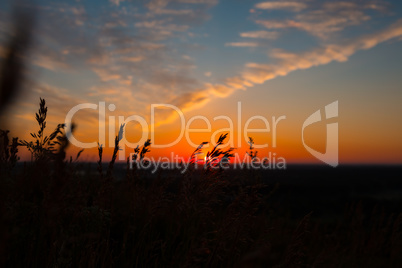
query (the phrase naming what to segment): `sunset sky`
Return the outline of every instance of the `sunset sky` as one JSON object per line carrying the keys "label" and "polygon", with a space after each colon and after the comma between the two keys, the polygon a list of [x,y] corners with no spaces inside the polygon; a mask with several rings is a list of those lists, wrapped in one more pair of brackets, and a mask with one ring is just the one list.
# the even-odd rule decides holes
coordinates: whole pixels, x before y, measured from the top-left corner
{"label": "sunset sky", "polygon": [[[321,163],[304,148],[302,141],[302,123],[313,113],[338,100],[339,106],[338,118],[330,119],[330,123],[337,122],[339,129],[339,160],[340,164],[355,163],[402,163],[402,1],[327,1],[307,0],[303,1],[209,0],[113,0],[39,1],[20,2],[22,7],[36,16],[33,30],[34,42],[28,59],[26,88],[5,117],[12,135],[24,139],[31,139],[29,132],[38,131],[34,116],[39,106],[39,97],[45,98],[49,109],[48,134],[60,123],[64,122],[66,115],[71,108],[82,103],[106,102],[106,127],[105,160],[109,160],[113,144],[109,144],[110,115],[117,120],[113,125],[118,129],[118,116],[140,115],[151,125],[150,108],[152,104],[172,104],[183,111],[186,121],[195,116],[203,116],[210,120],[212,129],[209,133],[189,133],[190,140],[195,144],[210,140],[215,130],[229,127],[227,120],[213,120],[218,116],[228,116],[234,123],[234,132],[230,134],[238,153],[243,154],[248,147],[243,132],[246,121],[253,116],[265,117],[270,124],[271,132],[249,133],[257,145],[268,143],[269,147],[258,151],[262,157],[271,152],[285,158],[288,163]],[[180,134],[180,118],[171,110],[161,108],[157,111],[153,144],[164,144],[174,141]],[[72,120],[78,124],[74,137],[83,142],[98,142],[98,111],[86,109],[78,112]],[[5,46],[12,29],[14,1],[1,1],[0,6],[0,58],[6,54]],[[305,142],[318,151],[325,152],[326,120],[305,129]],[[169,156],[171,152],[188,157],[194,149],[183,136],[179,143],[169,148],[151,148],[151,156]],[[126,125],[125,138],[135,145],[142,135],[140,124],[133,122]],[[97,149],[84,150],[81,160],[96,161]],[[272,117],[287,117],[278,123],[276,131],[276,148],[273,144]],[[248,128],[265,128],[262,120],[253,120]],[[206,123],[195,119],[190,128],[206,128]],[[239,102],[241,103],[241,118],[237,117]],[[115,104],[116,110],[108,111],[109,104]],[[22,159],[29,159],[29,155],[24,151]],[[75,153],[80,149],[71,147],[70,152]],[[127,156],[133,149],[126,148]]]}

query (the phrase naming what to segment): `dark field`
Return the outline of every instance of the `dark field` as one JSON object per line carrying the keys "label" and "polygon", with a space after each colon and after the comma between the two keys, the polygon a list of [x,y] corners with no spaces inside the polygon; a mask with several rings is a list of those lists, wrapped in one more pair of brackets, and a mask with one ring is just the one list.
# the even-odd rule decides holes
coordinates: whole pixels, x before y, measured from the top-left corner
{"label": "dark field", "polygon": [[1,179],[2,225],[1,246],[3,267],[111,267],[228,267],[398,267],[402,262],[402,212],[402,183],[400,177],[402,166],[342,166],[334,169],[326,166],[289,166],[285,171],[230,170],[220,173],[207,173],[195,170],[182,175],[177,171],[163,171],[153,174],[140,170],[127,170],[125,165],[115,164],[113,175],[107,176],[96,171],[97,163],[66,164],[61,172],[36,163],[17,166],[17,170]]}

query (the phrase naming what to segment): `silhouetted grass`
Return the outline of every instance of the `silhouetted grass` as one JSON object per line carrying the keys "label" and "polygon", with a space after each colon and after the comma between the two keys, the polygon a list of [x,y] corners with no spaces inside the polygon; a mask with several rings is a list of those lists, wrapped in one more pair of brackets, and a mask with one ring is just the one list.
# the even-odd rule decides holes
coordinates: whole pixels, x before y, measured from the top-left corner
{"label": "silhouetted grass", "polygon": [[[114,177],[116,155],[119,148],[120,134],[115,138],[115,148],[105,175],[102,167],[103,149],[99,146],[98,172],[78,172],[86,169],[78,167],[85,164],[65,159],[67,143],[61,124],[49,136],[45,135],[47,110],[45,101],[41,99],[40,108],[36,117],[40,130],[32,135],[33,141],[21,141],[19,145],[28,148],[32,153],[32,162],[27,163],[16,170],[18,139],[9,140],[7,131],[0,132],[3,145],[0,152],[1,166],[1,238],[2,267],[205,267],[224,267],[228,266],[247,267],[387,267],[396,267],[402,262],[402,248],[401,231],[402,215],[399,210],[387,211],[392,205],[371,204],[372,199],[360,199],[340,198],[335,200],[337,208],[343,206],[342,213],[319,215],[320,211],[331,210],[332,199],[321,197],[312,191],[314,184],[300,182],[282,186],[279,177],[279,186],[272,180],[276,173],[226,170],[215,171],[192,168],[183,174],[178,170],[162,171],[155,176],[143,170],[128,169],[125,177],[119,180]],[[227,135],[221,135],[217,144],[208,154],[207,163],[231,158],[232,148],[224,152],[218,148],[224,141]],[[143,161],[151,143],[148,139],[142,148],[138,147],[134,150],[133,160]],[[192,156],[193,162],[197,154],[206,143],[202,143]],[[250,138],[250,157],[256,156],[255,152]],[[402,203],[398,198],[393,204],[398,207]],[[321,204],[317,204],[313,197],[321,198]]]}

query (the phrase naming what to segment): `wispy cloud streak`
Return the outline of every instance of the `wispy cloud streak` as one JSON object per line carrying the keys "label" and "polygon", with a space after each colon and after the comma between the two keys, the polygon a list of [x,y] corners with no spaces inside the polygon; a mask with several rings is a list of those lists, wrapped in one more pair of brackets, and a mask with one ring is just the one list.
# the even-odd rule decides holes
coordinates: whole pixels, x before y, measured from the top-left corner
{"label": "wispy cloud streak", "polygon": [[[205,86],[197,91],[180,96],[173,100],[173,104],[186,111],[201,107],[214,98],[224,98],[232,94],[238,90],[245,90],[255,85],[264,83],[279,76],[285,76],[294,71],[303,70],[333,62],[345,62],[358,51],[370,49],[382,43],[402,36],[402,20],[398,20],[397,22],[385,29],[376,33],[359,37],[344,43],[334,44],[327,44],[309,51],[300,53],[293,53],[278,49],[273,51],[270,56],[278,61],[274,64],[262,64],[249,62],[245,66],[245,70],[238,76],[227,78],[222,84],[205,84]],[[175,119],[175,114],[171,114],[165,122],[158,122],[161,124],[170,122]]]}

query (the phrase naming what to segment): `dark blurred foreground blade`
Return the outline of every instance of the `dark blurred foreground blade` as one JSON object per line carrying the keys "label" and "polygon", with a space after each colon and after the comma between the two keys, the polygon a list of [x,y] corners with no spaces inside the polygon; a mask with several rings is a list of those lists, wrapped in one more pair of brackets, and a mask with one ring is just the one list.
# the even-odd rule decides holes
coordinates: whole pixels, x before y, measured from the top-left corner
{"label": "dark blurred foreground blade", "polygon": [[32,26],[33,20],[33,15],[28,13],[25,11],[17,10],[15,13],[14,31],[6,47],[6,53],[5,57],[2,61],[0,69],[0,114],[2,114],[12,102],[21,90],[22,83],[24,78],[24,70],[27,57],[26,55],[31,43]]}

